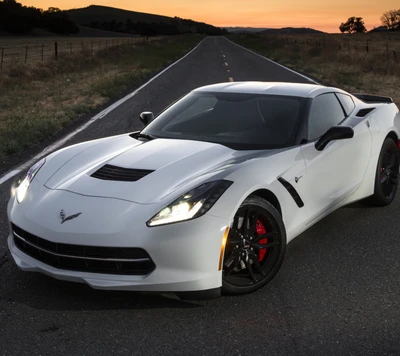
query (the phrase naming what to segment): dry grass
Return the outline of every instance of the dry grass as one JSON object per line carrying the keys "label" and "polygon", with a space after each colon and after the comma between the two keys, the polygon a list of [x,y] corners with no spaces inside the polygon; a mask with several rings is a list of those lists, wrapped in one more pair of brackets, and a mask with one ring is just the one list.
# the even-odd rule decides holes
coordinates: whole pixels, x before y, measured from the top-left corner
{"label": "dry grass", "polygon": [[[385,33],[383,34],[337,35],[319,34],[315,35],[267,36],[263,37],[253,36],[233,36],[233,40],[270,58],[312,77],[325,84],[339,87],[350,92],[366,92],[390,96],[400,105],[400,33]],[[394,50],[396,54],[397,60],[395,60]]]}
{"label": "dry grass", "polygon": [[155,37],[148,39],[145,37],[78,37],[49,36],[43,37],[34,36],[30,37],[22,36],[5,36],[0,38],[0,66],[6,70],[10,64],[18,62],[30,64],[37,62],[46,61],[55,57],[55,42],[57,42],[57,49],[58,57],[61,58],[73,54],[79,54],[92,55],[100,51],[105,52],[119,46],[144,44],[148,41],[161,41],[161,37]]}
{"label": "dry grass", "polygon": [[200,41],[200,36],[190,35],[148,44],[120,46],[115,48],[106,55],[102,53],[96,56],[83,56],[79,54],[69,55],[57,61],[51,61],[27,65],[16,64],[0,72],[0,163],[6,161],[8,156],[22,151],[46,139],[82,115],[87,113],[111,99],[119,96],[134,86],[136,82],[148,76],[184,54]]}

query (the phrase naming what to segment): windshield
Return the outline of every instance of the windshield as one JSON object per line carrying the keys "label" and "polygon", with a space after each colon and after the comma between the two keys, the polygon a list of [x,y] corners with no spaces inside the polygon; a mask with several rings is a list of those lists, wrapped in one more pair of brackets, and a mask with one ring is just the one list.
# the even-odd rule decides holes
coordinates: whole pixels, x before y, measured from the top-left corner
{"label": "windshield", "polygon": [[192,92],[187,95],[164,111],[141,132],[154,137],[197,140],[222,144],[235,149],[262,149],[287,147],[294,144],[296,132],[305,101],[303,98],[288,96],[230,93]]}

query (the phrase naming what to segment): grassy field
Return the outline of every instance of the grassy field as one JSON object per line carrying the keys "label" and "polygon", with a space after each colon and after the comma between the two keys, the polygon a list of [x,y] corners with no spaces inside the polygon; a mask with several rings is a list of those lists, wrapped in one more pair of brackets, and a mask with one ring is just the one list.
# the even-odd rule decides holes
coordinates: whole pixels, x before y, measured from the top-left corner
{"label": "grassy field", "polygon": [[334,34],[290,35],[272,35],[266,36],[238,35],[230,36],[233,41],[278,62],[312,77],[321,83],[339,87],[350,92],[367,92],[390,96],[400,105],[400,32],[395,33],[381,33],[348,35]]}
{"label": "grassy field", "polygon": [[131,37],[127,36],[103,37],[68,36],[63,37],[59,36],[49,36],[41,37],[35,36],[29,37],[23,36],[19,37],[9,36],[0,37],[0,69],[5,69],[12,64],[18,63],[27,64],[31,64],[35,62],[44,62],[55,57],[55,43],[57,43],[57,57],[60,58],[74,54],[94,55],[96,52],[103,51],[99,54],[107,55],[107,50],[113,50],[114,47],[129,45],[136,45],[153,41],[162,41],[160,37],[147,38],[145,37]]}
{"label": "grassy field", "polygon": [[135,85],[135,83],[149,76],[183,55],[192,48],[201,40],[202,36],[195,35],[179,36],[148,43],[132,44],[117,47],[107,50],[100,50],[94,56],[78,53],[73,53],[67,56],[60,57],[58,61],[54,60],[29,64],[22,64],[16,63],[0,70],[0,163],[5,162],[10,155],[17,154],[48,138],[84,114],[121,95]]}

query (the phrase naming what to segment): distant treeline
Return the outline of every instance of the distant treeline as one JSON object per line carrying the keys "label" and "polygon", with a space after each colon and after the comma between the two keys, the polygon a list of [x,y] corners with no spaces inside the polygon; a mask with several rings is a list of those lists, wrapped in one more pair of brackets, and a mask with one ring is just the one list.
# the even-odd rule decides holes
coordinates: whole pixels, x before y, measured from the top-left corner
{"label": "distant treeline", "polygon": [[192,20],[183,19],[176,17],[168,22],[156,22],[148,23],[139,21],[134,22],[130,19],[126,19],[125,22],[118,22],[114,20],[101,22],[97,20],[84,25],[86,26],[103,30],[126,33],[129,34],[138,34],[144,36],[171,35],[176,35],[186,33],[200,33],[210,35],[221,35],[227,33],[227,31],[204,23],[196,22]]}
{"label": "distant treeline", "polygon": [[16,34],[23,34],[28,33],[35,28],[42,28],[55,33],[62,34],[69,34],[79,32],[79,29],[74,22],[71,21],[66,13],[57,8],[50,7],[47,11],[37,8],[24,6],[14,0],[4,0],[0,2],[0,31],[3,31]]}

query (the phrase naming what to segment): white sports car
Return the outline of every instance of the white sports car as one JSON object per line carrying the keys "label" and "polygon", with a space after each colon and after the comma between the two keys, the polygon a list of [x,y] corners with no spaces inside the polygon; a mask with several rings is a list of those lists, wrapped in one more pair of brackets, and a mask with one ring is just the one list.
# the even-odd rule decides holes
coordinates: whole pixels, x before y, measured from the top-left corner
{"label": "white sports car", "polygon": [[377,206],[387,205],[394,199],[398,185],[400,121],[399,110],[390,98],[367,95],[352,95],[335,88],[309,84],[245,82],[210,85],[194,90],[163,111],[155,120],[151,112],[141,113],[141,120],[146,126],[142,131],[81,143],[54,152],[33,166],[14,190],[8,208],[10,233],[8,240],[9,248],[16,263],[22,270],[41,272],[58,279],[86,283],[94,288],[104,289],[164,292],[175,292],[183,298],[209,298],[219,296],[221,292],[236,294],[252,292],[267,284],[275,276],[283,261],[286,244],[329,213],[346,204],[363,199]]}

